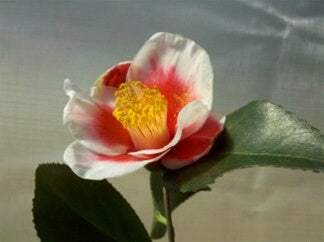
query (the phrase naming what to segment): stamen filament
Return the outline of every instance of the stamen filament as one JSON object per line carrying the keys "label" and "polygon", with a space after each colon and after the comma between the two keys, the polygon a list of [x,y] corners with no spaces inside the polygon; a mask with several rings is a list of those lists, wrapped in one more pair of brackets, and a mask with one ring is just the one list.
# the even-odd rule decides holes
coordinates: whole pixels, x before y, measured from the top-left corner
{"label": "stamen filament", "polygon": [[150,88],[138,81],[127,81],[119,86],[115,94],[116,100],[116,107],[113,114],[120,123],[128,130],[131,137],[136,148],[143,149],[160,148],[169,142],[169,132],[167,126],[167,102],[164,96],[162,95],[157,87]]}

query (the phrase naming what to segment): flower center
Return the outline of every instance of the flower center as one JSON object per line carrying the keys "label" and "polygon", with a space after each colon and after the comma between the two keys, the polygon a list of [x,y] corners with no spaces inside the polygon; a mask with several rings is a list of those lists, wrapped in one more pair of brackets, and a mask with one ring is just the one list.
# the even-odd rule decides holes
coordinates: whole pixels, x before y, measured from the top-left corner
{"label": "flower center", "polygon": [[122,84],[121,84],[115,93],[116,101],[116,107],[113,113],[114,117],[127,129],[133,141],[136,149],[152,149],[162,147],[169,142],[169,132],[167,126],[167,101],[164,96],[160,92],[158,87],[150,88],[146,86],[139,81],[131,81],[129,80]]}

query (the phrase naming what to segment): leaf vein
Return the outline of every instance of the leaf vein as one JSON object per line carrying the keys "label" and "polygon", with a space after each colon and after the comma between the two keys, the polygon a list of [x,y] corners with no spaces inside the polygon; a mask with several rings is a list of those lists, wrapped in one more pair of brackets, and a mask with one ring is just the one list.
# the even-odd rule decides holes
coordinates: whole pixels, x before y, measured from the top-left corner
{"label": "leaf vein", "polygon": [[236,155],[253,156],[263,156],[278,157],[287,158],[302,159],[306,159],[312,161],[317,161],[321,162],[321,160],[311,158],[306,156],[302,156],[286,154],[270,153],[263,152],[257,153],[253,152],[224,152],[223,155]]}

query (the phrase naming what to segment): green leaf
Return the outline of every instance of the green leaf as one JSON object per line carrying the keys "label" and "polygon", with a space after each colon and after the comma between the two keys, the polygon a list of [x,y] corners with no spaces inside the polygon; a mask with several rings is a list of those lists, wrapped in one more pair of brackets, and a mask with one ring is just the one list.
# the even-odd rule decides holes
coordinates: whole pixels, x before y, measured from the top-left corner
{"label": "green leaf", "polygon": [[[150,181],[152,195],[154,210],[151,233],[151,238],[158,239],[164,236],[166,231],[166,226],[167,222],[166,220],[163,199],[163,173],[166,171],[162,168],[151,172]],[[176,189],[169,188],[170,203],[171,211],[172,211],[182,203],[197,192],[189,192],[183,193]],[[208,187],[203,190],[210,190]]]}
{"label": "green leaf", "polygon": [[106,181],[97,181],[85,180],[78,177],[65,165],[51,164],[43,164],[38,167],[36,171],[36,181],[35,196],[33,202],[33,210],[35,227],[38,235],[42,241],[67,241],[71,242],[76,241],[139,241],[151,241],[148,234],[140,220],[132,208],[122,196],[111,184]]}
{"label": "green leaf", "polygon": [[293,114],[276,105],[263,101],[254,101],[227,116],[227,120],[223,134],[220,138],[216,140],[214,147],[209,154],[196,163],[180,170],[167,172],[166,179],[170,186],[177,186],[183,192],[196,191],[214,182],[214,179],[229,171],[244,168],[256,166],[269,166],[296,169],[310,170],[316,172],[324,172],[324,138],[319,131],[304,121],[299,119]]}

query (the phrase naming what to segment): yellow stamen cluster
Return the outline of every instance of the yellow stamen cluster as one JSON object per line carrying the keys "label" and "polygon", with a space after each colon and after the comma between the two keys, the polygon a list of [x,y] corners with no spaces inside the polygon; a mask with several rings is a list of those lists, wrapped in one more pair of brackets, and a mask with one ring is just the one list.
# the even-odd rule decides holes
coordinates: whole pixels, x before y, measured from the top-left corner
{"label": "yellow stamen cluster", "polygon": [[115,93],[116,101],[116,107],[113,114],[120,123],[129,131],[134,143],[137,148],[157,148],[169,140],[169,135],[166,122],[167,114],[167,102],[164,96],[162,95],[157,87],[150,88],[138,81],[127,81],[119,86],[119,87]]}

